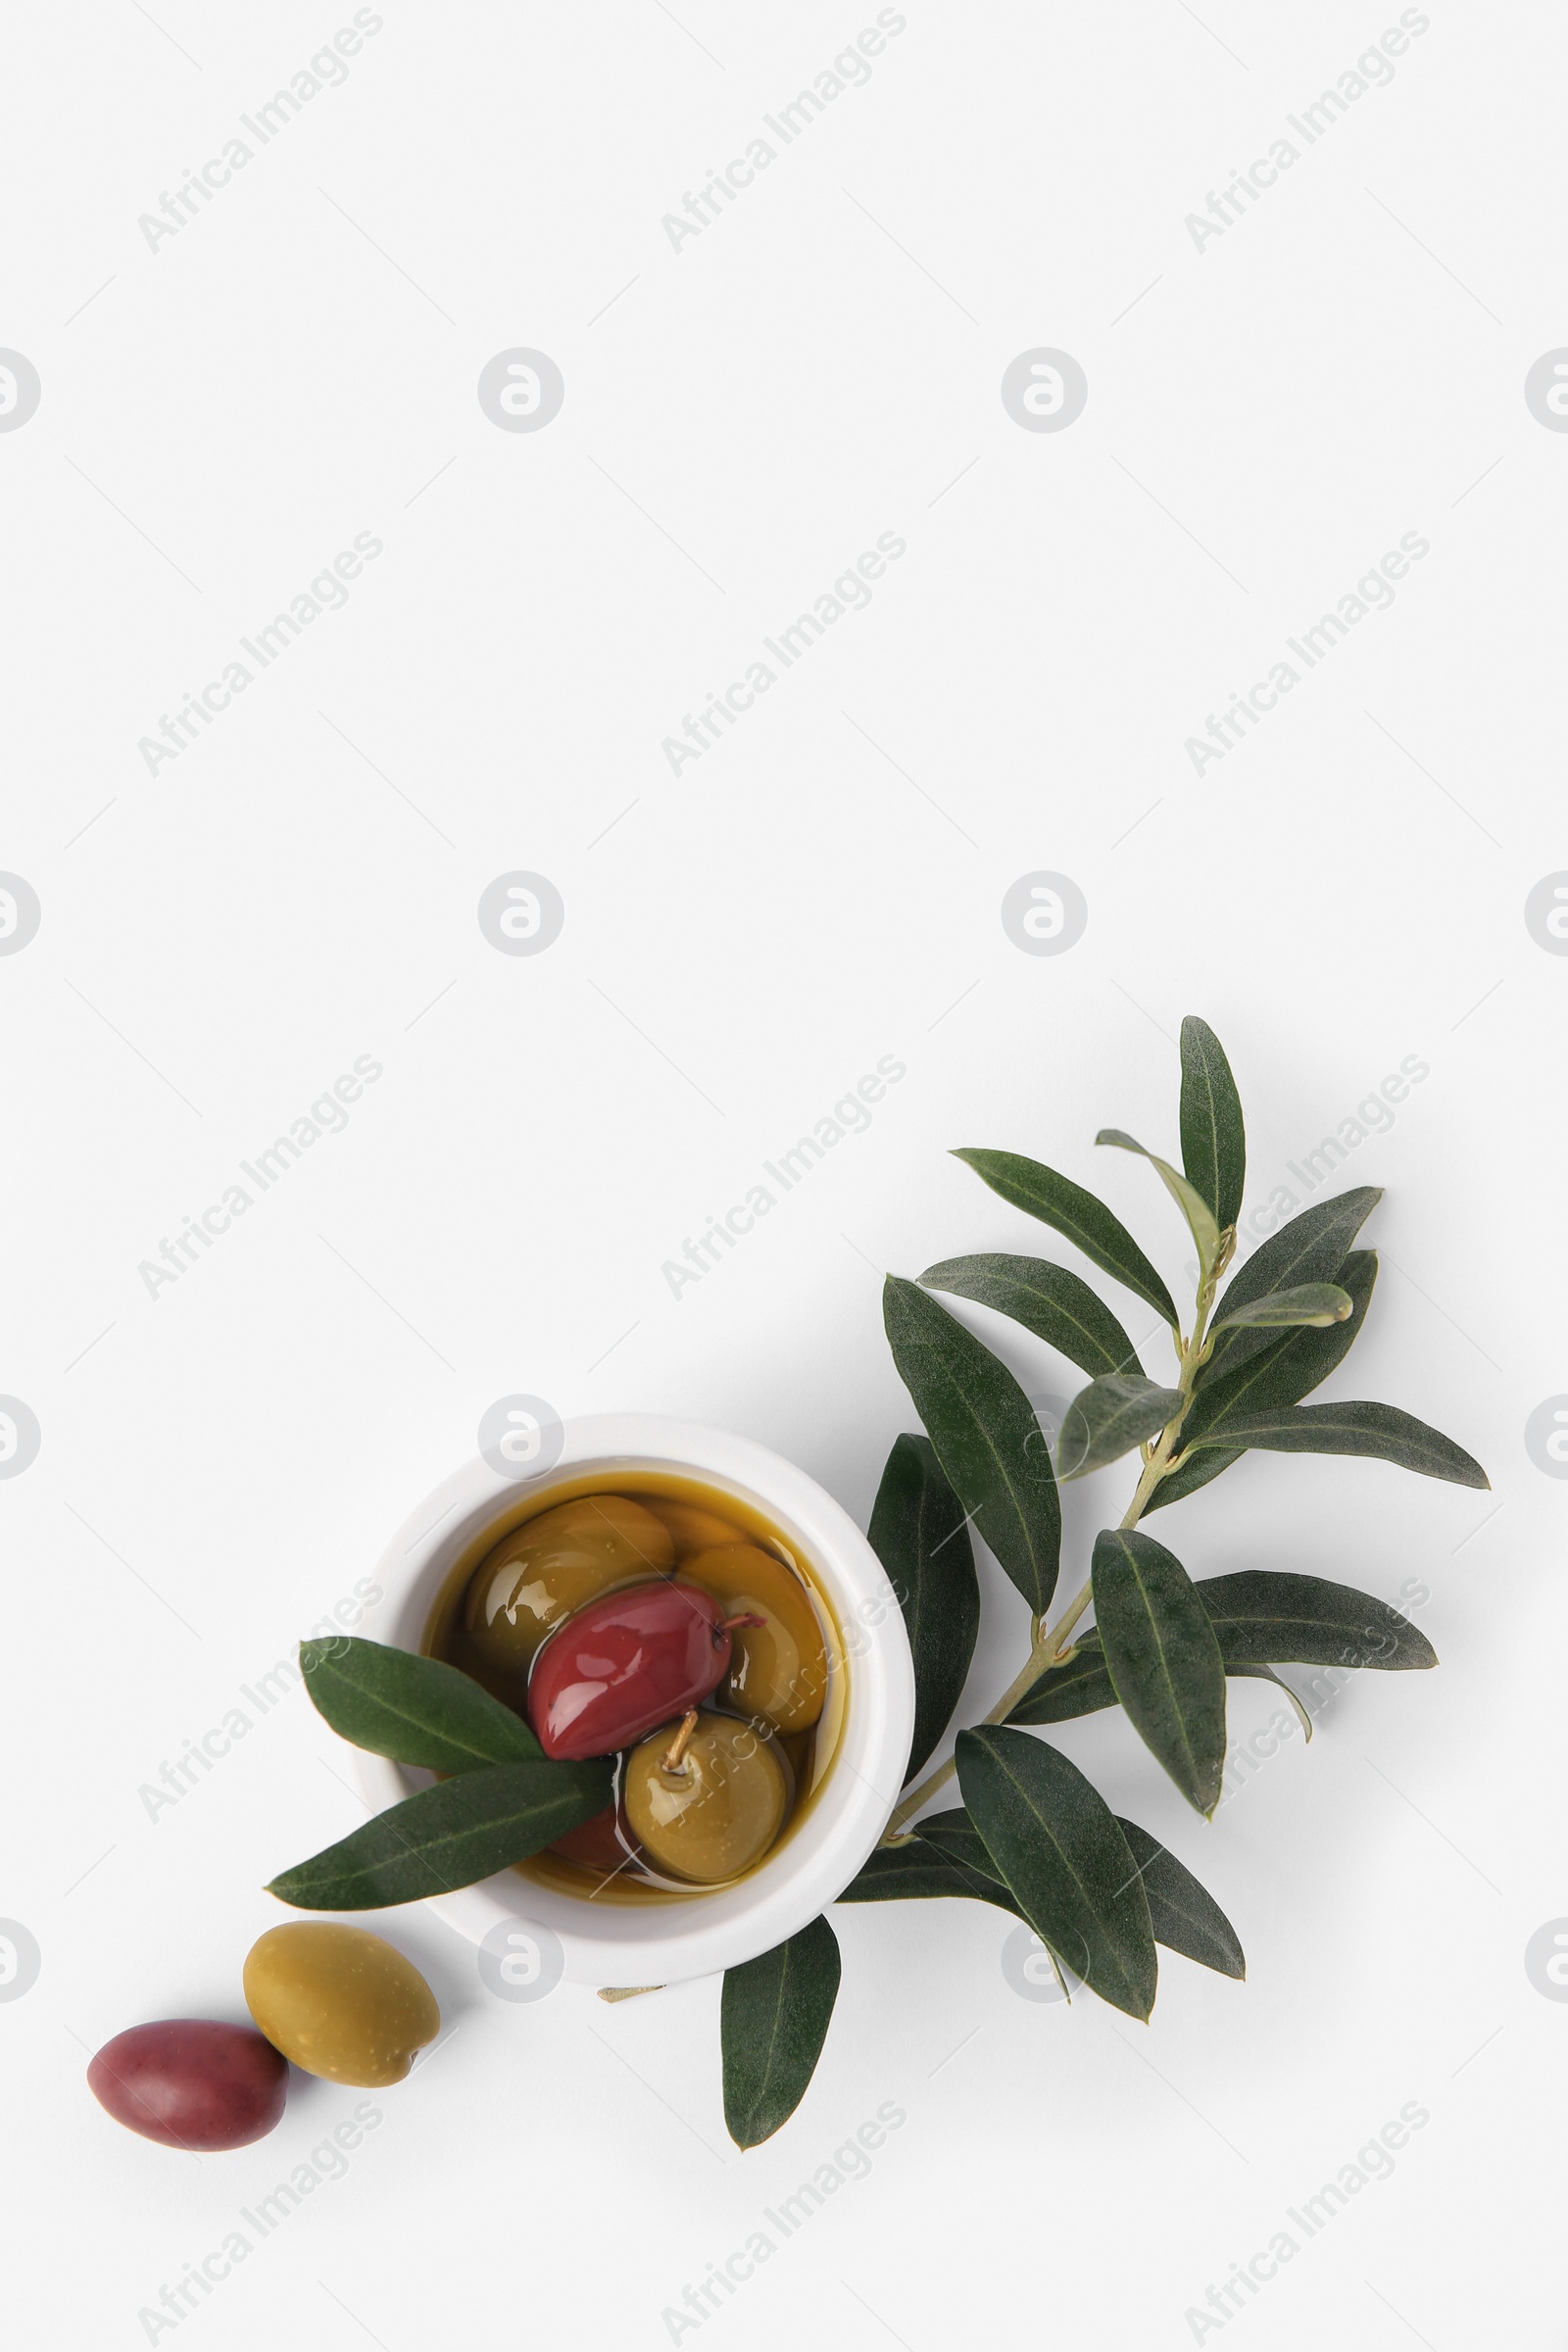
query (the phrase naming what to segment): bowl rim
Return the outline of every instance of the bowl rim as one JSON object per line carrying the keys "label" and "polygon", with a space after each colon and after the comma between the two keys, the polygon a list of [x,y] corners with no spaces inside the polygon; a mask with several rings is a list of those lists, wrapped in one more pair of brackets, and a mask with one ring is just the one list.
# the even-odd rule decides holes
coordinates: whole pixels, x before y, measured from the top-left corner
{"label": "bowl rim", "polygon": [[[367,1637],[417,1650],[440,1588],[476,1537],[532,1492],[546,1504],[552,1488],[603,1469],[610,1487],[617,1472],[684,1473],[753,1504],[802,1548],[835,1607],[844,1637],[849,1678],[843,1729],[830,1773],[808,1816],[776,1852],[735,1885],[672,1904],[600,1906],[505,1871],[470,1887],[427,1898],[424,1905],[475,1945],[530,1925],[545,1928],[559,1944],[564,1979],[601,1987],[660,1984],[710,1975],[759,1956],[806,1927],[851,1882],[871,1852],[897,1803],[913,1730],[913,1662],[898,1595],[870,1544],[841,1505],[808,1474],[768,1447],[708,1425],[653,1414],[613,1413],[569,1418],[560,1423],[561,1448],[549,1467],[524,1480],[505,1474],[477,1455],[454,1471],[417,1504],[393,1535],[374,1571],[378,1593],[356,1631]],[[356,1748],[354,1757],[361,1792],[375,1811],[428,1784],[430,1776]]]}

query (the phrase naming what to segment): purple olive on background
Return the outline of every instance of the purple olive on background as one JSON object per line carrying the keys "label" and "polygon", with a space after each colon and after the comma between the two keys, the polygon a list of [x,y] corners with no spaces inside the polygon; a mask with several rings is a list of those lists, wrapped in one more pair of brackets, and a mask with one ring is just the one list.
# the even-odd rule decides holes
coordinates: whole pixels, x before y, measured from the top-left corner
{"label": "purple olive on background", "polygon": [[161,2144],[199,2153],[234,2149],[261,2139],[282,2120],[287,2088],[287,2060],[253,2028],[213,2020],[173,2019],[145,2024],[120,2033],[96,2053],[87,2070],[88,2086],[109,2115],[128,2129]]}

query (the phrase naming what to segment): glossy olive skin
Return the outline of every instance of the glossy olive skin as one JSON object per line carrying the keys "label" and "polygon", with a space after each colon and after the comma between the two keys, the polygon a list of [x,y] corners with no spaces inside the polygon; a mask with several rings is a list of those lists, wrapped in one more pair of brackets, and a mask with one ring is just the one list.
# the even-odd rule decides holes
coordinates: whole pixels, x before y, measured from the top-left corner
{"label": "glossy olive skin", "polygon": [[528,1719],[549,1758],[569,1761],[609,1754],[632,1744],[656,1725],[667,1722],[710,1694],[731,1666],[732,1637],[723,1627],[726,1608],[711,1594],[677,1579],[633,1587],[605,1595],[576,1612],[539,1651],[526,1694]]}
{"label": "glossy olive skin", "polygon": [[501,1541],[472,1574],[464,1604],[464,1629],[477,1655],[492,1667],[524,1677],[537,1651],[564,1619],[611,1588],[666,1574],[674,1567],[675,1547],[668,1528],[642,1504],[616,1494],[584,1496],[557,1506],[518,1526]]}
{"label": "glossy olive skin", "polygon": [[639,1498],[645,1508],[666,1527],[672,1538],[678,1562],[682,1562],[693,1553],[715,1547],[746,1543],[747,1537],[742,1527],[699,1505],[678,1499],[651,1495]]}
{"label": "glossy olive skin", "polygon": [[627,1759],[623,1779],[623,1798],[629,1825],[655,1867],[671,1876],[710,1886],[732,1878],[759,1861],[776,1839],[790,1805],[786,1771],[767,1739],[738,1719],[704,1710],[676,1767],[664,1765],[678,1727],[668,1724],[639,1745]]}
{"label": "glossy olive skin", "polygon": [[725,1615],[756,1614],[766,1620],[760,1628],[737,1629],[725,1690],[725,1704],[748,1719],[759,1718],[778,1732],[795,1733],[810,1727],[821,1715],[827,1685],[827,1654],[820,1627],[806,1590],[783,1562],[756,1545],[741,1544],[699,1552],[682,1565],[682,1577],[722,1600]]}
{"label": "glossy olive skin", "polygon": [[244,1996],[257,2026],[284,2056],[305,2071],[343,2083],[378,2088],[405,2079],[416,2051],[435,2038],[441,2026],[438,2004],[421,1975],[402,1953],[368,1931],[328,1922],[290,1922],[265,1933],[248,1953],[243,1972]]}
{"label": "glossy olive skin", "polygon": [[287,2061],[260,2032],[220,2021],[174,2018],[121,2032],[97,2052],[87,2070],[88,2086],[109,2115],[134,2132],[167,2146],[201,2153],[239,2148],[262,2138],[281,2121],[287,2092]]}

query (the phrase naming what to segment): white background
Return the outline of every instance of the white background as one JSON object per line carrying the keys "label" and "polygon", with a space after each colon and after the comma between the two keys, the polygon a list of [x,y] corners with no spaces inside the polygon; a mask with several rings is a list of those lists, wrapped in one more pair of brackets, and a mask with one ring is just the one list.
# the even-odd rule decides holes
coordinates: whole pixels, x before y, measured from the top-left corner
{"label": "white background", "polygon": [[[1344,1175],[1390,1188],[1369,1235],[1387,1250],[1371,1330],[1330,1394],[1386,1396],[1449,1431],[1492,1470],[1488,1495],[1364,1464],[1253,1456],[1157,1526],[1197,1573],[1297,1567],[1391,1596],[1419,1576],[1441,1673],[1359,1679],[1204,1827],[1114,1716],[1057,1735],[1117,1805],[1171,1840],[1239,1926],[1246,1986],[1168,1958],[1152,2025],[1020,2000],[1001,1974],[1004,1915],[969,1903],[841,1909],[844,1990],[813,2088],[778,2138],[743,2158],[722,2132],[715,1982],[608,2008],[579,1988],[511,2007],[481,1989],[469,1948],[416,1911],[384,1923],[433,1982],[454,2036],[380,2103],[385,2124],[172,2334],[182,2346],[664,2345],[680,2296],[888,2100],[907,2123],[688,2343],[934,2347],[985,2335],[1139,2352],[1195,2341],[1189,2310],[1408,2101],[1431,2123],[1211,2343],[1557,2346],[1563,2010],[1526,1979],[1527,1938],[1563,1913],[1560,1485],[1525,1454],[1528,1413],[1563,1388],[1559,961],[1526,932],[1525,895],[1561,865],[1564,441],[1526,410],[1526,368],[1562,342],[1561,12],[1437,5],[1405,55],[1239,222],[1199,251],[1183,222],[1398,18],[1366,5],[932,6],[706,231],[674,251],[660,221],[875,18],[839,5],[409,6],[185,228],[151,251],[137,223],[352,13],[102,0],[13,21],[1,154],[10,229],[1,337],[40,370],[39,412],[0,445],[9,697],[0,860],[39,893],[39,936],[0,967],[8,1125],[0,1385],[39,1416],[39,1458],[0,1490],[6,1606],[7,1914],[38,1937],[43,1973],[1,2016],[14,2340],[135,2346],[139,2314],[322,2137],[358,2095],[301,2081],[271,2139],[198,2162],[116,2131],[83,2088],[87,2053],[144,2017],[238,2014],[242,1955],[278,1914],[262,1882],[354,1824],[342,1752],[296,1692],[156,1821],[137,1793],[344,1593],[505,1392],[720,1421],[796,1458],[863,1518],[907,1404],[880,1335],[879,1271],[1044,1240],[943,1153],[956,1144],[1017,1148],[1101,1188],[1182,1287],[1184,1243],[1148,1169],[1091,1147],[1102,1122],[1174,1145],[1179,1018],[1200,1010],[1225,1039],[1248,1104],[1253,1204],[1407,1055],[1431,1071]],[[908,1076],[714,1273],[673,1298],[662,1264],[885,1054]],[[660,743],[886,531],[908,552],[719,745],[673,778]],[[1197,777],[1183,745],[1408,531],[1431,553],[1240,748]],[[350,1118],[156,1299],[136,1269],[362,1054],[384,1067]],[[136,745],[363,531],[385,552],[197,743],[150,776]],[[552,877],[567,922],[546,955],[500,956],[475,923],[480,890],[513,867]],[[541,433],[499,432],[474,397],[480,367],[516,344],[557,359],[566,404]],[[1042,344],[1079,359],[1091,396],[1068,431],[1023,432],[998,397],[1006,363]],[[1006,886],[1037,867],[1075,878],[1090,923],[1061,957],[1020,955],[998,918]],[[1025,1614],[992,1563],[971,1715],[1011,1676]],[[1126,1494],[1124,1467],[1070,1491],[1067,1576]],[[1036,1391],[1070,1392],[1071,1367],[995,1330]],[[1233,1738],[1267,1724],[1271,1693],[1232,1685]]]}

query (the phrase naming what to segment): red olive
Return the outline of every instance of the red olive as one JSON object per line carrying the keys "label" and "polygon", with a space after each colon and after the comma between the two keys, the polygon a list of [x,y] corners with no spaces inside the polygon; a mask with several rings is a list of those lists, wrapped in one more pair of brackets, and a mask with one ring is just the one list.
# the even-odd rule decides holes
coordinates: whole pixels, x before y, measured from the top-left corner
{"label": "red olive", "polygon": [[732,1645],[723,1603],[706,1592],[678,1582],[659,1582],[607,1594],[576,1611],[538,1651],[528,1688],[527,1716],[548,1757],[572,1760],[602,1755],[626,1747],[709,1695],[728,1670]]}
{"label": "red olive", "polygon": [[88,2085],[107,2112],[123,2126],[160,2144],[201,2153],[241,2147],[260,2139],[282,2120],[289,2069],[281,2053],[255,2029],[218,2021],[176,2018],[143,2025],[119,2034],[99,2050],[87,2069]]}

